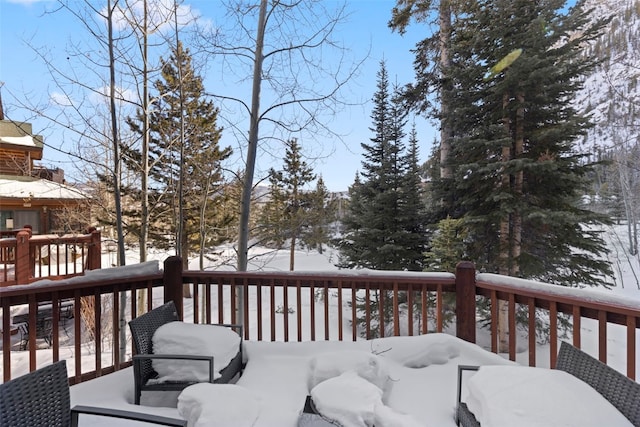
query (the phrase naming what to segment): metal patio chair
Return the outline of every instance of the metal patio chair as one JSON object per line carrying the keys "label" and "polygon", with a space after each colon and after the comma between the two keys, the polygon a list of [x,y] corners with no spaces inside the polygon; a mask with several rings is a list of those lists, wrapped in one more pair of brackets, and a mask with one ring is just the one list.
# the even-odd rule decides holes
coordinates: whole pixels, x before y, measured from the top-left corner
{"label": "metal patio chair", "polygon": [[79,419],[81,414],[131,420],[166,426],[187,426],[187,421],[183,420],[142,413],[114,409],[84,406],[76,406],[70,409],[70,393],[66,362],[63,360],[16,378],[0,385],[0,426],[15,427],[79,427]]}
{"label": "metal patio chair", "polygon": [[134,400],[135,404],[140,404],[142,391],[180,391],[196,382],[194,381],[170,381],[158,382],[153,380],[157,378],[158,374],[154,369],[152,363],[153,359],[203,360],[209,363],[209,383],[228,383],[237,375],[242,373],[243,366],[242,343],[242,325],[209,325],[213,327],[231,327],[239,333],[241,339],[238,352],[229,364],[224,369],[220,370],[221,377],[214,381],[214,363],[213,356],[207,355],[198,356],[194,355],[164,354],[153,354],[152,338],[156,330],[161,326],[167,323],[179,320],[174,302],[170,301],[134,319],[129,322],[135,353],[133,357],[135,395]]}

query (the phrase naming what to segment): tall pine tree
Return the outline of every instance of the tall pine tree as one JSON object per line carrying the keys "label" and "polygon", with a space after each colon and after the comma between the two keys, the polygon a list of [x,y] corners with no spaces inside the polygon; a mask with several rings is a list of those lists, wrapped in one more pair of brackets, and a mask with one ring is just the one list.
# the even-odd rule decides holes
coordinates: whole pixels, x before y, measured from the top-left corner
{"label": "tall pine tree", "polygon": [[589,126],[588,120],[577,113],[571,102],[573,94],[580,88],[581,76],[595,65],[593,60],[581,55],[581,47],[597,35],[602,23],[591,24],[580,4],[566,12],[562,0],[486,0],[468,3],[454,26],[451,49],[454,53],[451,74],[456,90],[450,96],[454,118],[453,163],[456,172],[454,194],[450,199],[456,200],[456,211],[464,218],[472,244],[467,251],[481,270],[536,279],[569,286],[601,284],[603,276],[610,273],[610,267],[601,257],[605,249],[604,243],[592,226],[602,223],[606,218],[586,209],[581,202],[592,167],[574,147],[574,142]]}
{"label": "tall pine tree", "polygon": [[407,111],[396,91],[391,93],[386,66],[383,60],[377,75],[377,90],[373,96],[374,108],[371,115],[373,123],[371,130],[374,134],[370,144],[362,143],[364,159],[362,163],[363,170],[350,189],[350,201],[344,222],[345,234],[340,243],[340,266],[386,270],[422,270],[422,261],[424,249],[424,234],[421,226],[419,184],[417,176],[416,147],[408,153],[404,142]]}
{"label": "tall pine tree", "polygon": [[[350,200],[343,224],[345,233],[339,243],[341,267],[369,268],[379,270],[402,270],[421,271],[423,267],[425,240],[421,215],[423,211],[421,203],[419,172],[417,161],[417,138],[414,131],[411,137],[411,148],[407,149],[404,142],[407,110],[397,88],[391,92],[385,63],[381,62],[378,74],[377,89],[373,97],[374,106],[371,116],[373,123],[371,130],[374,134],[369,144],[361,143],[364,153],[363,170],[349,190]],[[368,307],[375,330],[362,331],[366,337],[379,336],[387,332],[383,329],[392,328],[393,299],[390,292],[372,292],[368,301],[360,294],[356,299],[357,309],[360,313]],[[400,304],[407,302],[406,294],[399,295]],[[363,318],[357,321],[362,324]]]}
{"label": "tall pine tree", "polygon": [[[233,212],[221,209],[226,200],[221,163],[231,155],[230,148],[221,148],[219,144],[222,129],[217,126],[218,110],[211,101],[204,99],[204,89],[201,77],[197,75],[192,65],[190,52],[178,43],[167,60],[161,59],[162,78],[153,83],[156,91],[156,103],[150,119],[150,182],[153,187],[150,214],[150,236],[156,245],[168,244],[183,245],[182,253],[186,256],[190,253],[219,243],[225,238],[215,230],[224,229],[233,219]],[[128,150],[125,158],[131,168],[140,162],[140,153]],[[127,121],[134,132],[142,133],[141,114],[134,118]],[[183,212],[185,241],[178,242],[180,208]],[[179,190],[180,184],[182,189],[182,205]],[[181,126],[181,116],[185,120]]]}
{"label": "tall pine tree", "polygon": [[298,243],[298,239],[302,237],[308,227],[311,217],[310,200],[310,193],[304,189],[315,177],[313,170],[302,157],[301,148],[296,138],[287,141],[283,169],[279,171],[271,169],[270,174],[271,192],[269,201],[265,204],[260,227],[262,238],[267,238],[279,246],[287,239],[290,243],[290,270],[294,271],[295,261],[295,250]]}

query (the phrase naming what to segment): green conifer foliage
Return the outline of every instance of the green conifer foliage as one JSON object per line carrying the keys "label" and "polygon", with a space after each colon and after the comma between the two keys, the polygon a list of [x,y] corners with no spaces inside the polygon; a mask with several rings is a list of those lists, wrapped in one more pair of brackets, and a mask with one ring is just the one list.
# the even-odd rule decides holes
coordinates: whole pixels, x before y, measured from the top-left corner
{"label": "green conifer foliage", "polygon": [[333,199],[324,182],[321,175],[317,180],[315,189],[308,194],[309,210],[305,228],[301,237],[303,242],[308,248],[317,250],[321,255],[323,252],[323,245],[329,243],[331,239],[332,226],[336,220],[337,204],[337,200]]}
{"label": "green conifer foliage", "polygon": [[[369,144],[361,143],[364,152],[363,169],[349,190],[350,202],[343,222],[344,234],[339,243],[340,253],[339,267],[368,268],[378,270],[401,270],[422,271],[425,246],[425,235],[422,224],[424,211],[420,187],[419,168],[417,162],[417,136],[412,132],[409,149],[404,142],[407,111],[398,88],[391,92],[385,63],[381,62],[380,69],[377,75],[377,89],[373,97],[374,107],[371,115],[373,136]],[[382,336],[392,329],[393,297],[389,290],[356,296],[356,310],[361,313],[369,311],[373,330],[362,331],[366,337]],[[403,293],[397,297],[402,306],[406,305],[407,295]],[[357,322],[365,324],[362,316]]]}
{"label": "green conifer foliage", "polygon": [[580,77],[595,65],[592,59],[580,55],[584,43],[597,35],[602,23],[591,25],[580,5],[567,12],[563,10],[565,2],[560,0],[486,0],[469,2],[455,23],[451,44],[453,93],[448,94],[454,118],[453,163],[455,171],[455,187],[447,190],[449,200],[455,200],[453,215],[463,218],[469,233],[468,255],[481,270],[531,278],[570,286],[579,284],[598,285],[611,268],[601,257],[605,250],[604,242],[591,227],[606,221],[605,217],[588,210],[580,202],[593,168],[576,149],[574,144],[589,126],[588,119],[578,114],[571,103],[572,97],[580,87]]}
{"label": "green conifer foliage", "polygon": [[374,134],[370,144],[361,143],[364,152],[363,169],[350,188],[350,203],[343,223],[345,234],[339,245],[341,250],[340,266],[346,267],[369,268],[379,270],[406,270],[421,271],[424,248],[424,235],[421,216],[422,210],[417,161],[417,141],[413,142],[411,150],[407,150],[404,144],[405,135],[403,129],[406,124],[406,111],[397,93],[391,96],[386,67],[383,61],[378,74],[377,90],[373,97],[374,107],[371,116],[373,123],[371,130]]}
{"label": "green conifer foliage", "polygon": [[306,186],[315,179],[313,170],[302,157],[301,147],[296,138],[287,140],[283,169],[279,171],[270,169],[270,196],[263,209],[260,221],[260,238],[279,248],[288,240],[291,253],[290,258],[290,270],[294,271],[294,254],[299,239],[304,237],[313,221],[314,215],[312,207],[313,192],[306,191]]}
{"label": "green conifer foliage", "polygon": [[[182,178],[184,223],[189,251],[195,251],[221,243],[229,236],[218,231],[227,229],[233,221],[234,212],[223,208],[228,204],[221,164],[231,155],[231,148],[221,148],[219,144],[222,129],[217,126],[218,110],[211,101],[205,99],[202,79],[192,66],[190,52],[179,43],[173,48],[169,58],[161,60],[162,70],[161,78],[154,82],[156,97],[150,119],[150,184],[151,188],[150,207],[150,239],[157,246],[176,244],[179,214],[179,182]],[[139,169],[140,153],[132,150],[127,150],[125,160],[131,169]],[[128,124],[135,133],[141,134],[142,112],[137,117],[128,119]],[[180,123],[180,117],[184,117],[184,128]],[[130,192],[131,197],[136,198],[136,192]]]}

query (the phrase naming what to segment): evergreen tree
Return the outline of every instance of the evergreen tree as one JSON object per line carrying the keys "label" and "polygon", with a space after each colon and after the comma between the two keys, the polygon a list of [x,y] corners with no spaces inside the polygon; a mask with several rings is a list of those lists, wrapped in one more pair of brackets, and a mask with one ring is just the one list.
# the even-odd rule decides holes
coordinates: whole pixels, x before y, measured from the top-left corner
{"label": "evergreen tree", "polygon": [[287,208],[285,191],[282,185],[281,180],[282,172],[272,168],[269,172],[269,190],[267,199],[261,206],[259,210],[256,233],[261,245],[274,249],[278,249],[282,248],[285,242],[287,233],[285,230],[287,227],[286,220],[283,215]]}
{"label": "evergreen tree", "polygon": [[[381,62],[377,83],[377,89],[373,97],[374,106],[371,116],[373,123],[371,130],[374,134],[370,144],[361,143],[364,153],[362,182],[359,174],[349,190],[351,198],[343,225],[346,232],[339,243],[341,267],[369,268],[379,270],[404,270],[421,271],[423,267],[423,253],[425,249],[425,236],[422,224],[422,211],[419,172],[417,161],[417,138],[414,131],[411,137],[411,147],[408,151],[404,143],[406,119],[408,111],[396,87],[391,94],[385,62]],[[356,299],[356,310],[362,313],[368,306],[372,325],[386,325],[392,329],[393,298],[389,291],[372,293],[368,301],[360,294]],[[378,328],[363,333],[369,337],[387,332]],[[404,293],[399,296],[399,303],[404,304],[407,299]],[[362,323],[364,319],[360,318],[357,322]],[[384,317],[379,319],[379,312]]]}
{"label": "evergreen tree", "polygon": [[315,179],[312,168],[302,159],[301,148],[296,138],[287,141],[283,170],[278,172],[271,168],[270,175],[271,188],[270,193],[270,199],[265,205],[261,223],[261,237],[269,239],[279,247],[287,239],[290,243],[290,270],[294,271],[295,257],[294,256],[298,238],[302,237],[307,227],[310,216],[310,199],[309,192],[304,191],[305,186]]}
{"label": "evergreen tree", "polygon": [[336,219],[336,201],[332,199],[330,194],[321,176],[317,180],[315,190],[309,193],[309,211],[305,229],[301,237],[303,242],[308,248],[315,249],[321,254],[323,253],[323,244],[327,244],[330,240],[331,228]]}
{"label": "evergreen tree", "polygon": [[604,222],[606,218],[585,208],[580,202],[593,166],[583,161],[584,156],[574,150],[574,142],[588,129],[589,121],[576,112],[570,100],[581,85],[580,77],[595,65],[593,60],[581,55],[582,46],[597,35],[602,23],[591,25],[580,4],[567,13],[561,0],[530,1],[526,0],[486,0],[468,3],[456,22],[452,40],[453,63],[450,71],[456,91],[450,94],[452,114],[455,118],[453,148],[456,185],[450,198],[456,201],[455,213],[463,218],[470,234],[469,255],[481,270],[536,279],[570,286],[601,284],[603,275],[610,274],[610,266],[600,257],[605,251],[604,241],[589,227]]}
{"label": "evergreen tree", "polygon": [[[189,50],[178,43],[167,60],[161,59],[162,78],[154,83],[157,99],[150,121],[150,181],[153,185],[150,214],[150,237],[156,245],[171,244],[167,239],[171,235],[176,245],[181,244],[177,240],[179,212],[182,208],[186,241],[181,243],[189,248],[185,253],[221,243],[221,234],[214,231],[226,227],[233,221],[233,212],[220,209],[226,202],[221,163],[231,155],[230,148],[221,149],[219,145],[222,130],[217,125],[218,110],[211,101],[205,100],[202,78],[198,76],[192,66]],[[135,167],[140,160],[140,153],[128,149],[125,158],[130,167]],[[142,113],[127,120],[133,132],[141,133]],[[179,191],[182,185],[182,205]],[[180,125],[182,116],[185,124]]]}
{"label": "evergreen tree", "polygon": [[424,264],[423,253],[427,244],[427,235],[425,227],[425,205],[424,194],[419,163],[418,140],[417,133],[414,125],[409,136],[409,147],[403,159],[404,165],[404,177],[401,187],[402,194],[398,220],[404,224],[404,236],[406,255],[407,259],[410,263],[407,269],[413,271],[420,271],[424,269]]}
{"label": "evergreen tree", "polygon": [[[465,242],[467,239],[467,232],[462,219],[458,219],[446,218],[438,223],[437,228],[433,235],[430,248],[425,254],[425,271],[442,271],[455,273],[457,263],[462,260],[467,259],[465,252]],[[445,293],[443,296],[442,307],[443,324],[447,325],[451,323],[455,316],[455,307],[456,295],[452,293]],[[428,305],[434,313],[429,313],[429,318],[435,319],[437,314],[434,309],[436,307],[436,296],[430,294],[428,298]]]}
{"label": "evergreen tree", "polygon": [[361,144],[364,152],[363,171],[350,188],[351,200],[344,221],[345,235],[340,244],[340,266],[389,270],[408,270],[421,271],[424,248],[424,237],[419,218],[421,210],[418,203],[420,199],[417,177],[416,152],[407,152],[403,142],[407,111],[396,91],[393,97],[390,92],[387,70],[383,60],[378,73],[377,90],[373,96],[374,108],[371,115],[373,123],[371,130],[374,134],[370,144]]}

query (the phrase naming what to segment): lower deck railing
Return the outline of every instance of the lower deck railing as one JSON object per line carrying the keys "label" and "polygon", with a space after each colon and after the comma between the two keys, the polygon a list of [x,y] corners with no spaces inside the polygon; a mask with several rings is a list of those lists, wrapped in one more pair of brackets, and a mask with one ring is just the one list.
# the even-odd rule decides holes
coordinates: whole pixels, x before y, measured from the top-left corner
{"label": "lower deck railing", "polygon": [[26,228],[12,233],[13,237],[0,238],[0,287],[28,284],[38,280],[47,279],[53,280],[81,275],[88,270],[101,269],[101,235],[99,231],[93,229],[85,234],[45,235],[33,235],[30,230]]}
{"label": "lower deck railing", "polygon": [[[245,339],[278,341],[353,340],[398,335],[416,335],[435,332],[450,333],[524,364],[554,367],[559,339],[567,339],[635,379],[639,353],[637,346],[640,324],[640,304],[621,300],[602,292],[568,288],[490,274],[477,274],[472,263],[460,262],[456,274],[444,273],[375,272],[370,271],[281,273],[205,271],[182,271],[180,258],[170,257],[164,262],[164,271],[120,274],[108,272],[48,283],[0,288],[0,304],[2,311],[2,354],[1,377],[5,381],[55,360],[73,359],[72,383],[84,381],[129,366],[132,352],[130,339],[122,340],[120,331],[124,330],[128,339],[128,321],[166,300],[174,300],[185,321],[197,323],[243,323]],[[610,358],[612,339],[625,351]],[[191,295],[184,298],[185,284]]]}

